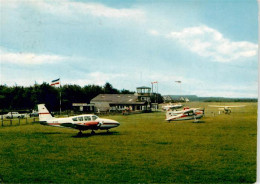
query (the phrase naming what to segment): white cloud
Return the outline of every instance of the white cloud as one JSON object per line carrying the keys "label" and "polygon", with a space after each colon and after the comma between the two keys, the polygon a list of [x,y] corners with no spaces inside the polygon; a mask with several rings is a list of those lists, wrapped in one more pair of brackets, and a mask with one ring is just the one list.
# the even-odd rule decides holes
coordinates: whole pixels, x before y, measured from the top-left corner
{"label": "white cloud", "polygon": [[21,65],[31,65],[48,64],[55,63],[68,59],[67,57],[56,55],[37,54],[33,53],[23,53],[7,52],[0,49],[0,61],[3,63],[9,63]]}
{"label": "white cloud", "polygon": [[170,38],[178,41],[185,47],[186,47],[193,52],[201,56],[206,57],[212,58],[213,61],[222,62],[229,62],[241,58],[246,58],[256,56],[257,54],[258,45],[253,43],[244,41],[238,42],[233,42],[226,38],[224,38],[222,34],[216,30],[205,26],[200,26],[198,27],[194,27],[186,28],[179,32],[172,32],[165,37]]}
{"label": "white cloud", "polygon": [[[116,80],[124,78],[126,76],[125,74],[117,73],[113,73],[95,72],[91,72],[93,73],[89,73],[85,75],[84,74],[84,79],[70,80],[65,80],[67,84],[77,84],[82,86],[90,84],[101,85],[101,86],[105,84],[106,82],[110,82]],[[113,85],[113,82],[112,83]]]}
{"label": "white cloud", "polygon": [[19,6],[17,5],[23,6],[25,5],[30,6],[39,10],[43,12],[50,13],[54,15],[63,17],[66,16],[77,17],[78,19],[82,19],[84,18],[79,15],[90,15],[98,17],[119,18],[126,18],[130,19],[133,18],[137,20],[140,20],[140,18],[144,17],[144,13],[142,10],[138,9],[128,9],[124,8],[120,9],[112,8],[99,3],[74,2],[73,1],[65,0],[41,0],[37,1],[19,0],[11,0],[13,1],[5,0],[0,0],[2,6],[7,6],[10,8],[15,8]]}
{"label": "white cloud", "polygon": [[159,35],[159,32],[156,30],[149,30],[149,32],[150,34],[155,36]]}

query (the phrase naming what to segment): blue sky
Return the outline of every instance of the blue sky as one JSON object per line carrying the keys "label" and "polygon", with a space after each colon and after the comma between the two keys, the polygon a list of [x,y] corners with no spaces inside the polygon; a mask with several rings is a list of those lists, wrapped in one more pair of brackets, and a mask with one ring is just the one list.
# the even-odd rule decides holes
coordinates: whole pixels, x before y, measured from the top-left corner
{"label": "blue sky", "polygon": [[[208,1],[204,0],[184,1],[178,0],[150,1],[122,1],[114,0],[106,1],[98,0],[94,1],[86,0],[77,1],[67,0],[40,0],[36,1],[26,0],[0,0],[1,37],[0,44],[1,61],[0,70],[1,84],[30,86],[36,83],[49,82],[60,77],[62,84],[78,84],[82,86],[90,84],[104,85],[107,81],[118,89],[125,89],[134,90],[139,86],[151,86],[151,81],[158,81],[158,90],[162,95],[175,94],[206,96],[241,97],[257,97],[258,89],[258,17],[257,0],[230,0]],[[182,81],[181,85],[175,81]]]}

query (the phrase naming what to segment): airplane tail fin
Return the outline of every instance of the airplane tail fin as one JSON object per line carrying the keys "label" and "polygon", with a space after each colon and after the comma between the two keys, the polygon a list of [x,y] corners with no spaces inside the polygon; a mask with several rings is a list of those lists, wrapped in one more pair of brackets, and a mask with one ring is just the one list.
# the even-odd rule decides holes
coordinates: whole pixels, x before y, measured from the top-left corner
{"label": "airplane tail fin", "polygon": [[38,104],[39,121],[45,121],[50,120],[55,118],[53,117],[45,106],[45,104]]}

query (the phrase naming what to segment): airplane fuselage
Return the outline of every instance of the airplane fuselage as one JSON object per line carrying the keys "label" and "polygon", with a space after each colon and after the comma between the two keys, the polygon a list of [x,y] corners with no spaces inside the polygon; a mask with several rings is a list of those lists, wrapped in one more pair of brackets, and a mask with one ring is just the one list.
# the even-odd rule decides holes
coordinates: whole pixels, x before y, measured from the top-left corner
{"label": "airplane fuselage", "polygon": [[169,121],[178,121],[194,119],[199,119],[203,117],[204,115],[204,110],[192,109],[187,109],[189,110],[175,111],[168,111],[166,114],[166,120]]}
{"label": "airplane fuselage", "polygon": [[41,124],[46,125],[58,127],[62,127],[73,128],[81,130],[86,130],[90,129],[95,130],[99,129],[108,130],[108,129],[116,127],[120,125],[117,121],[109,119],[99,118],[98,116],[90,114],[84,114],[86,115],[82,115],[64,118],[54,118],[41,123]]}
{"label": "airplane fuselage", "polygon": [[120,125],[120,123],[114,120],[109,119],[101,118],[93,114],[86,114],[75,116],[63,118],[57,118],[53,117],[45,106],[44,104],[38,104],[39,118],[40,124],[45,125],[57,127],[61,127],[77,129],[80,131],[79,133],[81,134],[81,131],[88,130],[92,130],[92,133],[94,133],[94,130],[99,130],[97,129],[104,130],[108,130],[112,128],[114,128]]}

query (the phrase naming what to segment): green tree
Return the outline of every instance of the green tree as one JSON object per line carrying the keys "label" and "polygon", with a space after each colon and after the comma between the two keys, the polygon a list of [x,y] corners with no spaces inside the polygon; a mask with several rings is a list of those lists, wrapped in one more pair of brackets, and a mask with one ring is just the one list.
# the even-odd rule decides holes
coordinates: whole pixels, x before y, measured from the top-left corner
{"label": "green tree", "polygon": [[104,86],[104,93],[107,94],[118,94],[119,92],[117,89],[113,88],[113,86],[109,83],[107,82]]}

